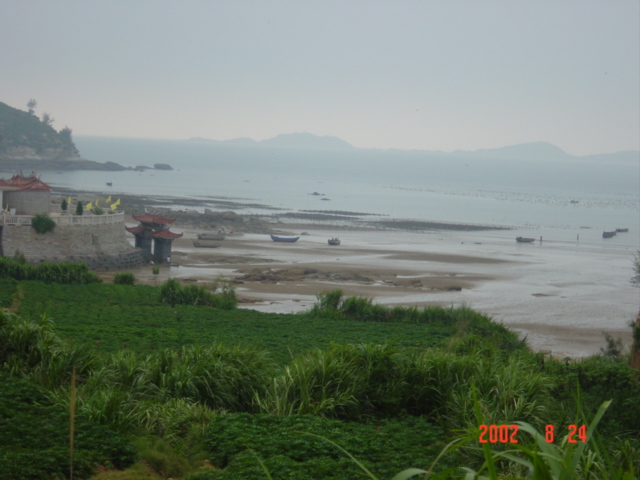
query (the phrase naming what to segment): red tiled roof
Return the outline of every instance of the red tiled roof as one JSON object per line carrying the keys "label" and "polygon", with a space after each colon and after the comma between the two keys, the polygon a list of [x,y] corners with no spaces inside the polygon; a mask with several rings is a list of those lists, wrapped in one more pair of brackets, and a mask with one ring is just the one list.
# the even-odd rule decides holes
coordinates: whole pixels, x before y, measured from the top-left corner
{"label": "red tiled roof", "polygon": [[125,225],[125,229],[129,232],[135,234],[142,234],[145,230],[144,226],[142,225],[138,225],[134,227],[126,227]]}
{"label": "red tiled roof", "polygon": [[171,232],[171,231],[167,229],[163,229],[163,230],[158,231],[151,234],[151,237],[157,238],[161,238],[172,239],[179,238],[183,236],[183,233],[178,234],[178,233]]}
{"label": "red tiled roof", "polygon": [[27,177],[19,175],[14,175],[12,178],[5,182],[7,186],[11,186],[19,188],[21,190],[51,191],[52,187],[47,184],[43,182],[38,178],[34,176]]}
{"label": "red tiled roof", "polygon": [[131,215],[134,219],[143,223],[151,223],[162,224],[171,223],[175,221],[175,219],[166,218],[160,215],[157,215],[145,213],[144,215]]}

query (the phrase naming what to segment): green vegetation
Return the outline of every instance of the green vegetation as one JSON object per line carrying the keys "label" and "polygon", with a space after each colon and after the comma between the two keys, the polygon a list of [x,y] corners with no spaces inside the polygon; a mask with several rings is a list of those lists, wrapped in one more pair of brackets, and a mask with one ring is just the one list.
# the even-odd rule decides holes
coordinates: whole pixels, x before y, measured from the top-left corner
{"label": "green vegetation", "polygon": [[[11,480],[27,478],[37,480],[48,480],[54,478],[67,478],[69,474],[69,413],[58,405],[53,404],[42,390],[23,380],[11,377],[0,371],[0,446],[0,480]],[[90,477],[96,465],[101,465],[108,468],[126,468],[134,462],[135,452],[131,443],[119,434],[102,425],[80,418],[76,422],[76,428],[73,471],[75,478],[81,479]]]}
{"label": "green vegetation", "polygon": [[234,290],[230,287],[228,283],[224,283],[219,294],[212,293],[218,289],[218,284],[213,284],[210,292],[205,287],[193,285],[183,286],[175,279],[168,279],[160,288],[159,298],[161,303],[170,304],[173,308],[177,305],[183,305],[206,306],[229,310],[235,309],[237,305],[237,299]]}
{"label": "green vegetation", "polygon": [[[42,121],[32,114],[9,106],[4,103],[0,102],[0,137],[2,141],[0,145],[0,156],[10,153],[12,148],[28,147],[34,149],[37,154],[45,154],[45,149],[57,151],[55,158],[69,158],[77,155],[77,150],[71,139],[71,130],[66,127],[59,132],[53,129],[49,121]],[[45,120],[52,120],[48,114]]]}
{"label": "green vegetation", "polygon": [[[0,275],[0,302],[19,311],[0,315],[0,371],[44,388],[50,403],[69,411],[71,372],[77,372],[77,414],[81,420],[133,436],[139,459],[133,478],[143,478],[150,471],[164,478],[219,479],[297,478],[388,478],[412,466],[402,479],[433,468],[431,479],[483,476],[487,478],[632,479],[640,467],[640,383],[614,342],[600,355],[580,361],[559,361],[530,351],[514,333],[469,308],[388,308],[334,290],[318,296],[318,304],[307,313],[292,315],[267,314],[235,308],[235,294],[227,284],[220,292],[183,286],[173,279],[160,286],[88,283],[74,285],[25,280],[19,275]],[[519,425],[518,443],[479,444],[480,425]],[[568,443],[568,426],[598,424],[598,433],[588,429],[589,445]],[[51,455],[48,464],[62,472],[69,457]],[[556,438],[549,444],[533,431],[545,432],[553,425]],[[94,461],[103,466],[117,465],[111,457]],[[12,478],[38,478],[14,472]],[[205,459],[215,468],[199,468]],[[597,408],[611,399],[611,409]],[[214,303],[227,296],[229,305]]]}
{"label": "green vegetation", "polygon": [[44,262],[36,266],[33,266],[20,259],[13,259],[6,257],[0,257],[0,277],[8,277],[17,280],[36,280],[48,283],[54,283],[73,285],[92,283],[98,283],[102,280],[83,263],[64,262],[56,263]]}
{"label": "green vegetation", "polygon": [[115,274],[114,278],[113,283],[117,285],[134,285],[136,280],[135,275],[131,272],[120,272]]}
{"label": "green vegetation", "polygon": [[56,226],[55,221],[50,218],[48,214],[37,214],[33,216],[31,221],[31,225],[38,234],[44,234],[54,230]]}
{"label": "green vegetation", "polygon": [[396,420],[382,420],[374,424],[336,421],[312,415],[275,416],[271,415],[228,414],[215,417],[207,432],[207,447],[212,453],[211,462],[225,469],[193,475],[190,480],[244,479],[249,480],[265,480],[265,475],[256,459],[256,455],[264,461],[264,465],[274,478],[294,478],[299,480],[332,479],[367,479],[366,475],[334,445],[316,436],[320,435],[339,444],[348,445],[350,453],[383,478],[390,478],[408,465],[428,465],[440,451],[439,439],[442,435],[442,430],[424,419],[407,417]]}
{"label": "green vegetation", "polygon": [[77,205],[76,206],[75,215],[83,215],[83,206],[81,201],[78,201]]}

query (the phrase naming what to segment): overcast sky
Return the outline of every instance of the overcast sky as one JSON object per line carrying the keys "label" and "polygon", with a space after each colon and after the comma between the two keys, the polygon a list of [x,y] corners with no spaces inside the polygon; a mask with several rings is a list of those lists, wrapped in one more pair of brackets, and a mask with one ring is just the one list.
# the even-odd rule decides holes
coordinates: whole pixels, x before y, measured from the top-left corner
{"label": "overcast sky", "polygon": [[57,129],[68,126],[78,135],[181,139],[197,136],[221,140],[247,136],[259,141],[283,133],[301,132],[337,136],[358,147],[439,150],[491,148],[533,141],[548,141],[575,155],[640,149],[640,2],[636,0],[532,0],[422,0],[177,1],[2,0],[0,15],[0,101],[24,110],[30,97],[38,100],[37,114],[51,113]]}

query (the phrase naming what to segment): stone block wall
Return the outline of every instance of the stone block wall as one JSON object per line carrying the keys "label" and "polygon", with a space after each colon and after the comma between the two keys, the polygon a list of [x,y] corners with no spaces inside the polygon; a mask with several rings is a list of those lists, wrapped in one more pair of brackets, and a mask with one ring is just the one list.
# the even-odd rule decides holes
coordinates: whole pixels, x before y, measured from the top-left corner
{"label": "stone block wall", "polygon": [[10,209],[15,208],[18,215],[32,215],[44,213],[48,214],[50,207],[50,199],[51,195],[49,191],[28,191],[9,191],[5,192],[3,200],[3,207],[8,204]]}
{"label": "stone block wall", "polygon": [[18,249],[30,263],[39,263],[43,261],[50,261],[57,262],[62,261],[85,262],[93,269],[123,269],[132,268],[144,263],[142,251],[131,246],[125,235],[124,222],[104,225],[80,225],[58,226],[51,232],[39,234],[30,226],[5,225],[2,232],[2,251],[5,256],[13,257]]}

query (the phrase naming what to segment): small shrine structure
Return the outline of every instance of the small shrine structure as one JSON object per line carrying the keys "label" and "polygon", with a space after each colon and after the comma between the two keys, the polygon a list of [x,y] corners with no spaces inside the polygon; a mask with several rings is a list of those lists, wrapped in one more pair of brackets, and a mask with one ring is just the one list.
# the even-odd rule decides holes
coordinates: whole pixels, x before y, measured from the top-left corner
{"label": "small shrine structure", "polygon": [[166,218],[161,215],[146,213],[143,215],[132,215],[133,219],[139,222],[139,225],[132,227],[125,227],[128,232],[132,233],[135,237],[135,247],[141,249],[148,260],[152,260],[156,263],[161,263],[170,262],[172,243],[175,239],[183,236],[183,233],[177,233],[171,232],[168,224],[173,223],[176,219]]}
{"label": "small shrine structure", "polygon": [[45,183],[33,172],[30,174],[23,174],[21,171],[7,180],[0,179],[0,203],[2,210],[15,215],[32,215],[46,213],[50,213],[51,192],[52,187]]}

